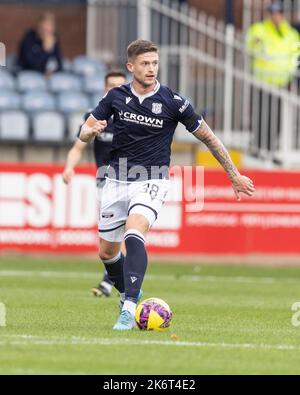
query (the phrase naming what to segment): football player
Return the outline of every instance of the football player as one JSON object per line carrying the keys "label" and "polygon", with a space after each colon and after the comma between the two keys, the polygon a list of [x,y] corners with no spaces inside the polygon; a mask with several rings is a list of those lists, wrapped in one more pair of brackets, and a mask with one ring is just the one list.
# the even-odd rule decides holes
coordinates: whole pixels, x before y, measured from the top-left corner
{"label": "football player", "polygon": [[[99,228],[100,236],[100,257],[108,273],[109,277],[120,294],[123,307],[113,330],[131,330],[135,325],[135,317],[136,307],[147,266],[147,255],[145,247],[145,239],[148,231],[157,218],[164,202],[169,188],[168,170],[170,161],[172,139],[178,122],[184,124],[187,130],[206,145],[220,163],[226,172],[238,200],[242,192],[251,197],[254,192],[254,185],[251,179],[240,174],[230,158],[227,150],[202,117],[196,113],[189,101],[166,86],[162,86],[157,79],[159,60],[158,47],[148,40],[136,40],[130,44],[127,50],[128,60],[127,67],[132,76],[132,82],[110,90],[93,111],[81,129],[80,138],[83,142],[91,141],[105,130],[108,121],[113,115],[114,123],[114,134],[111,153],[111,158],[103,193]],[[126,258],[120,251],[121,243],[124,239],[126,246]]]}

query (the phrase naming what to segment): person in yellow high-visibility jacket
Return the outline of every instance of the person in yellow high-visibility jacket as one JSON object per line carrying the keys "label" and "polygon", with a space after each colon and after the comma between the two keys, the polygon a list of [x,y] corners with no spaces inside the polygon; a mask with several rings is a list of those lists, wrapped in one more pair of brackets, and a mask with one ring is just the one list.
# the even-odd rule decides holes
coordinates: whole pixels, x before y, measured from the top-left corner
{"label": "person in yellow high-visibility jacket", "polygon": [[252,57],[252,70],[254,75],[263,82],[278,87],[286,87],[292,80],[296,72],[300,46],[299,44],[300,38],[299,34],[286,20],[284,16],[282,2],[275,1],[268,8],[270,18],[252,25],[247,32],[247,48]]}

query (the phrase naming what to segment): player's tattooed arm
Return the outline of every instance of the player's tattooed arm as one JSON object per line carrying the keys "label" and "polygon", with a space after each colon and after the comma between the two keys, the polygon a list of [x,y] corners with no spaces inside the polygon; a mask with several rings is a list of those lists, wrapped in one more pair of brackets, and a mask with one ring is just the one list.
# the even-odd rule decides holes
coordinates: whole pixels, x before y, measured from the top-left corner
{"label": "player's tattooed arm", "polygon": [[241,175],[236,167],[233,162],[227,150],[223,144],[217,136],[213,132],[204,120],[203,120],[198,130],[194,133],[195,137],[204,143],[222,166],[226,172],[232,184],[235,193],[238,200],[240,200],[240,192],[244,193],[249,196],[252,196],[255,190],[254,185],[251,179],[247,177]]}
{"label": "player's tattooed arm", "polygon": [[203,120],[200,127],[198,129],[194,134],[196,138],[203,142],[207,146],[214,156],[219,162],[227,173],[230,180],[234,179],[239,173],[236,167],[232,161],[229,154],[227,150],[219,139],[212,131],[205,121]]}

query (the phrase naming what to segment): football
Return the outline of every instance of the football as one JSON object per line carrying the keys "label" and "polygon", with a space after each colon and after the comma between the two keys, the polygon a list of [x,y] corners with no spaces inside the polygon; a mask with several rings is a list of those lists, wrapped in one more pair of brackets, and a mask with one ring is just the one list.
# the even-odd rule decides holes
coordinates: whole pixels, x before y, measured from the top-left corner
{"label": "football", "polygon": [[160,299],[156,298],[150,298],[141,302],[137,307],[136,313],[135,317],[138,328],[142,330],[150,330],[163,331],[169,327],[172,317],[172,312],[168,304],[164,301]]}

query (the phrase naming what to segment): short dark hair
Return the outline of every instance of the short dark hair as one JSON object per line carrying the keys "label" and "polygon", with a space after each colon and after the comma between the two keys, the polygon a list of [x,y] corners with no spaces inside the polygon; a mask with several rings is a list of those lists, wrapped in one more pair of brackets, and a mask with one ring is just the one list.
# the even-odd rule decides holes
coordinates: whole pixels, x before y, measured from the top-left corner
{"label": "short dark hair", "polygon": [[108,72],[107,72],[104,79],[105,79],[105,83],[107,86],[108,79],[111,77],[123,77],[126,81],[126,75],[123,71],[119,70],[112,70]]}
{"label": "short dark hair", "polygon": [[150,52],[154,52],[158,53],[158,47],[152,42],[147,40],[143,40],[139,39],[134,41],[128,46],[127,50],[127,54],[128,60],[133,60],[138,56],[145,53]]}

